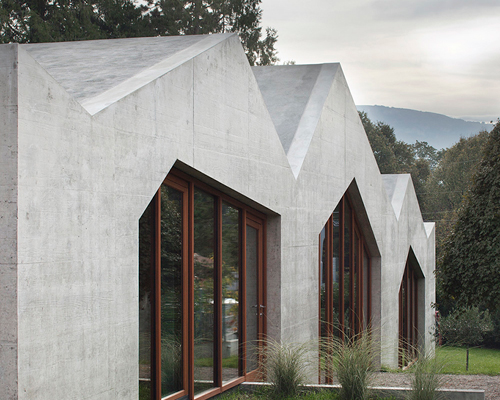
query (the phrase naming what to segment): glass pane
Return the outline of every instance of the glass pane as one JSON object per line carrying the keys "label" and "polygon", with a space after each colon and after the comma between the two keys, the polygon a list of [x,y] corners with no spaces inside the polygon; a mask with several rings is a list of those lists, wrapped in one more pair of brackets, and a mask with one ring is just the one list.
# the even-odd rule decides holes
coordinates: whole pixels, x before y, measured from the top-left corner
{"label": "glass pane", "polygon": [[238,367],[240,343],[239,318],[239,215],[239,210],[223,202],[222,209],[222,312],[223,316],[222,321],[222,378],[224,382],[238,377]]}
{"label": "glass pane", "polygon": [[247,226],[246,229],[246,317],[247,341],[246,345],[247,353],[246,366],[247,372],[257,369],[258,324],[259,305],[257,288],[258,282],[258,232],[254,227]]}
{"label": "glass pane", "polygon": [[153,300],[152,293],[153,266],[154,256],[153,241],[154,237],[153,202],[151,202],[139,220],[139,400],[151,400],[151,347],[152,333],[151,322],[152,310],[151,305]]}
{"label": "glass pane", "polygon": [[195,188],[194,197],[194,392],[198,393],[214,386],[214,268],[214,198],[201,190]]}
{"label": "glass pane", "polygon": [[321,257],[320,262],[320,314],[321,337],[327,337],[328,329],[328,321],[326,313],[327,312],[326,308],[327,308],[326,302],[327,296],[327,268],[328,246],[327,242],[326,233],[327,224],[322,230],[320,234],[320,253]]}
{"label": "glass pane", "polygon": [[161,191],[161,321],[161,393],[162,397],[182,390],[182,253],[182,193],[167,186],[162,186]]}
{"label": "glass pane", "polygon": [[344,210],[344,283],[344,321],[343,328],[344,332],[347,336],[351,336],[351,320],[350,315],[351,305],[350,301],[351,283],[351,258],[350,260],[351,254],[350,250],[351,242],[351,210],[348,202],[344,200],[345,207]]}
{"label": "glass pane", "polygon": [[337,206],[332,215],[333,223],[333,243],[332,266],[332,278],[333,282],[332,301],[332,305],[333,317],[332,315],[333,331],[334,335],[339,336],[339,326],[340,304],[340,295],[339,291],[340,287],[340,231],[339,210],[339,206]]}
{"label": "glass pane", "polygon": [[360,306],[358,297],[359,293],[359,287],[358,283],[360,266],[359,262],[360,258],[359,251],[359,238],[358,234],[354,231],[354,264],[352,272],[353,282],[353,290],[354,288],[353,297],[354,323],[354,329],[355,333],[360,333],[360,319],[362,316],[362,311]]}
{"label": "glass pane", "polygon": [[363,328],[367,328],[370,322],[369,319],[370,318],[369,313],[369,301],[368,297],[369,289],[369,262],[368,255],[365,249],[363,252],[363,307],[364,311],[363,316],[364,316],[363,321]]}

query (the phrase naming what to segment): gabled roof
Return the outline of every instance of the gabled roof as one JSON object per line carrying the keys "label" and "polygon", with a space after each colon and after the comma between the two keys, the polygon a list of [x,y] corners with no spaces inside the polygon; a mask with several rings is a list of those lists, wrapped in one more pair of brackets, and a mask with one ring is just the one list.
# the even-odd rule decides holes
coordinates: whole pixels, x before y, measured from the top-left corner
{"label": "gabled roof", "polygon": [[297,177],[299,173],[321,115],[324,105],[339,67],[338,63],[333,64],[301,65],[258,67],[253,67],[253,71],[267,107],[280,139],[295,177]]}
{"label": "gabled roof", "polygon": [[396,218],[399,219],[404,200],[406,193],[407,188],[410,181],[410,174],[383,174],[382,177],[383,183],[394,211]]}
{"label": "gabled roof", "polygon": [[31,44],[21,45],[59,84],[92,114],[97,112],[169,71],[235,34],[176,36],[86,41]]}

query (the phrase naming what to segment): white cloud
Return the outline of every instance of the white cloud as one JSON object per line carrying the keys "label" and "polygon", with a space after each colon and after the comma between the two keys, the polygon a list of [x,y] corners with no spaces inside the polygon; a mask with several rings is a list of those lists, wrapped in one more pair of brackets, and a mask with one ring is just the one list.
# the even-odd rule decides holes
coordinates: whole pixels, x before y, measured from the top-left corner
{"label": "white cloud", "polygon": [[279,37],[277,45],[279,56],[283,61],[294,60],[300,63],[341,62],[355,101],[359,104],[379,104],[437,112],[457,117],[465,115],[492,118],[500,116],[500,102],[497,95],[500,89],[499,59],[500,47],[500,2],[491,0],[422,0],[418,1],[378,0],[308,0],[263,0],[263,25],[277,28]]}

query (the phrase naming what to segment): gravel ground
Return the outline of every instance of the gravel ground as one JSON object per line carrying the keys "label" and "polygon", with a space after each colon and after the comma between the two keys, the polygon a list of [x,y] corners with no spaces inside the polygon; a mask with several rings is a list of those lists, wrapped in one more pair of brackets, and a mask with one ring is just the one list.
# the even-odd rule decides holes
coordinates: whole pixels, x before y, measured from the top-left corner
{"label": "gravel ground", "polygon": [[[444,388],[469,389],[481,389],[485,390],[485,400],[500,400],[500,376],[474,375],[443,375],[444,379]],[[376,373],[373,386],[391,387],[408,387],[410,383],[410,375],[402,373]]]}

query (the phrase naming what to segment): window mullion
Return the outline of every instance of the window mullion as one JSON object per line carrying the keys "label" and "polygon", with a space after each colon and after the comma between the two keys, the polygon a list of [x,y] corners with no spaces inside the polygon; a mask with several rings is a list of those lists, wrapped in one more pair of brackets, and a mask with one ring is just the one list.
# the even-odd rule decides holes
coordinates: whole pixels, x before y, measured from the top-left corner
{"label": "window mullion", "polygon": [[214,304],[215,308],[214,317],[214,339],[214,386],[218,387],[222,387],[222,199],[219,197],[215,197],[215,209],[214,216],[215,220],[214,227],[215,246],[214,257],[215,264],[214,275]]}
{"label": "window mullion", "polygon": [[189,306],[188,319],[189,317],[188,326],[188,331],[185,336],[188,340],[188,387],[189,399],[192,399],[194,395],[194,183],[190,181],[188,194],[189,198],[188,203],[188,222],[189,226],[188,239],[188,281],[189,289],[188,287]]}
{"label": "window mullion", "polygon": [[239,284],[240,291],[239,301],[240,313],[240,347],[239,354],[240,358],[238,363],[240,368],[239,375],[242,376],[246,374],[247,340],[246,321],[247,317],[246,312],[247,308],[246,299],[246,210],[242,209],[240,213],[240,238],[241,236],[240,245],[240,286]]}

